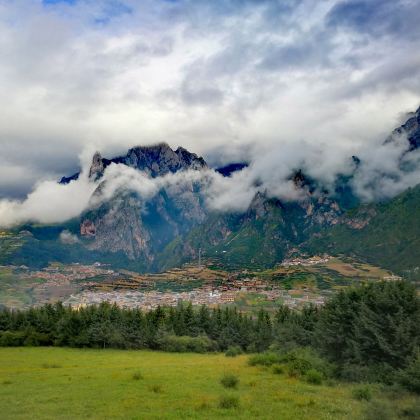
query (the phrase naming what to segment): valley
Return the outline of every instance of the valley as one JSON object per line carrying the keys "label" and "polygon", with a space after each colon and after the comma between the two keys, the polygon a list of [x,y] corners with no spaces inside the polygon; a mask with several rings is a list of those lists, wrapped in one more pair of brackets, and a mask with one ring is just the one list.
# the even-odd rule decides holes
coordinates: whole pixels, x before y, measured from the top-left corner
{"label": "valley", "polygon": [[322,305],[327,298],[342,288],[362,282],[386,280],[391,281],[401,279],[389,271],[348,257],[326,257],[296,258],[284,261],[271,269],[257,270],[247,269],[228,271],[216,260],[204,260],[203,265],[189,264],[157,274],[141,274],[126,270],[117,270],[98,262],[91,265],[53,263],[41,270],[32,270],[25,266],[0,266],[0,304],[12,308],[22,308],[60,301],[75,308],[106,302],[114,303],[121,307],[149,310],[161,306],[176,306],[182,302],[190,302],[194,305],[207,305],[215,307],[221,305],[235,305],[243,311],[252,312],[259,309],[274,310],[280,303],[297,310],[308,304]]}
{"label": "valley", "polygon": [[192,420],[420,420],[420,54],[420,0],[215,0],[211,1],[173,0],[0,0],[0,234],[0,420]]}

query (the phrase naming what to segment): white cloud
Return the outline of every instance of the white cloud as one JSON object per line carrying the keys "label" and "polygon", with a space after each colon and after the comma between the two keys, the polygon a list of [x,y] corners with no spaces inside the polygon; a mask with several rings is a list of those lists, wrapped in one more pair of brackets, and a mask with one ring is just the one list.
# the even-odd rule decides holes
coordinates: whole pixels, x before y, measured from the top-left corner
{"label": "white cloud", "polygon": [[40,182],[30,194],[23,200],[0,200],[0,226],[4,227],[8,227],[29,221],[43,223],[57,223],[65,221],[78,216],[87,208],[90,198],[96,187],[96,185],[88,180],[86,175],[83,173],[77,182],[72,182],[66,185],[62,185],[52,180]]}
{"label": "white cloud", "polygon": [[[266,147],[251,151],[253,159],[248,167],[228,177],[224,177],[212,169],[181,171],[154,178],[149,177],[146,173],[124,165],[112,163],[105,170],[103,177],[96,181],[89,180],[87,176],[90,164],[91,149],[81,154],[80,160],[84,168],[78,180],[65,185],[59,184],[54,180],[41,181],[24,200],[0,200],[0,226],[9,227],[26,222],[59,223],[77,217],[84,211],[102,204],[127,191],[135,192],[143,203],[150,200],[160,191],[164,189],[170,196],[179,198],[183,194],[192,194],[194,185],[198,186],[209,211],[242,212],[246,210],[257,192],[263,192],[269,197],[274,197],[288,201],[301,199],[303,195],[290,178],[297,170],[302,169],[304,174],[320,182],[321,186],[329,188],[335,181],[337,174],[350,174],[354,168],[348,154],[344,160],[341,153],[334,149],[301,141],[285,143],[277,148]],[[416,185],[420,178],[420,150],[407,153],[408,143],[404,136],[394,136],[393,141],[383,142],[356,149],[362,161],[353,180],[355,191],[362,200],[368,201],[392,197],[407,188]],[[60,239],[67,243],[75,243],[76,238],[64,232]]]}
{"label": "white cloud", "polygon": [[67,244],[75,244],[79,242],[79,238],[74,234],[67,230],[64,230],[60,233],[59,238],[59,239],[62,243]]}

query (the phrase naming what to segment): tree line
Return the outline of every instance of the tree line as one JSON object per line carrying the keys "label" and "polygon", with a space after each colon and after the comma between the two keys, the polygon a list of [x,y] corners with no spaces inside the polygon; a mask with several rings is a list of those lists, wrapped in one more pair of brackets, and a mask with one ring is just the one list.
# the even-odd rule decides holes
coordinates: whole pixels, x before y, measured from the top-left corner
{"label": "tree line", "polygon": [[373,283],[343,290],[334,296],[322,307],[307,306],[299,312],[281,305],[273,315],[261,309],[256,315],[242,313],[234,307],[209,309],[206,305],[196,309],[190,304],[181,304],[176,307],[161,307],[145,312],[138,309],[126,309],[105,303],[76,310],[58,303],[22,310],[0,309],[0,346],[58,346],[204,352],[219,351],[231,351],[257,353],[270,351],[280,353],[303,347],[310,348],[334,366],[341,375],[352,379],[371,378],[386,380],[399,370],[419,365],[420,333],[420,300],[413,285],[405,281]]}

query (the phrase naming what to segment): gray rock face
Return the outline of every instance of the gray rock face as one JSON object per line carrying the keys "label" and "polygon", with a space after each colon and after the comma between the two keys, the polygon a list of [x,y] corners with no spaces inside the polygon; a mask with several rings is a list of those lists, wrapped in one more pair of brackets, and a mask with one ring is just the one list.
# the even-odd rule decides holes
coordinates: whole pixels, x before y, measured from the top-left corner
{"label": "gray rock face", "polygon": [[98,152],[94,156],[90,170],[90,176],[98,179],[103,175],[104,169],[112,163],[121,164],[137,169],[146,173],[152,177],[156,177],[187,169],[200,170],[208,167],[203,158],[180,147],[174,151],[165,142],[160,144],[149,146],[141,146],[133,148],[128,151],[127,155],[111,159],[102,158]]}
{"label": "gray rock face", "polygon": [[143,223],[141,215],[141,204],[132,197],[127,196],[118,198],[96,210],[89,213],[83,221],[81,227],[81,232],[83,236],[83,228],[90,228],[84,235],[93,239],[89,245],[90,250],[98,250],[106,252],[123,252],[128,258],[133,259],[140,258],[150,263],[153,259],[149,245],[150,239],[150,234]]}
{"label": "gray rock face", "polygon": [[105,167],[104,162],[100,153],[96,152],[93,157],[91,166],[89,172],[89,178],[96,180],[101,177],[104,171]]}
{"label": "gray rock face", "polygon": [[[97,250],[105,252],[121,252],[133,260],[140,260],[148,267],[152,266],[156,256],[170,242],[183,235],[194,226],[203,222],[207,215],[200,192],[200,188],[192,181],[186,180],[158,192],[154,197],[145,201],[134,192],[123,191],[109,201],[101,204],[97,207],[85,213],[82,218],[80,232],[89,242],[87,246],[92,250]],[[181,147],[174,151],[166,144],[159,144],[154,146],[138,147],[129,150],[126,156],[110,160],[102,158],[99,153],[95,153],[89,175],[96,180],[101,178],[106,167],[112,163],[125,165],[146,173],[151,177],[156,177],[185,170],[201,170],[207,167],[205,160]],[[101,182],[94,194],[99,196],[104,182]]]}
{"label": "gray rock face", "polygon": [[392,141],[393,136],[397,135],[403,135],[407,136],[407,139],[409,143],[409,151],[413,151],[420,147],[420,106],[416,112],[411,114],[407,121],[401,126],[395,129],[390,137],[385,141],[388,142]]}

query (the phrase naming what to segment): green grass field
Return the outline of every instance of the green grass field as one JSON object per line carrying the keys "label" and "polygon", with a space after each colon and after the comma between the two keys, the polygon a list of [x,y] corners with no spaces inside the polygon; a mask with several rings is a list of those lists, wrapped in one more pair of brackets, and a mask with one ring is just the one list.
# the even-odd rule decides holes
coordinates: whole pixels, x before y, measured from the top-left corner
{"label": "green grass field", "polygon": [[[55,348],[0,348],[0,415],[1,419],[39,419],[111,418],[140,419],[226,418],[245,419],[361,419],[367,403],[352,398],[353,385],[311,385],[286,375],[273,374],[272,370],[247,366],[247,355],[230,358],[221,355],[177,354],[146,351],[88,350]],[[226,373],[235,373],[239,378],[239,384],[236,389],[224,389],[219,380]],[[234,396],[239,399],[239,407],[226,409],[219,407],[220,398],[227,395]],[[406,395],[395,404],[412,405],[414,397]]]}

